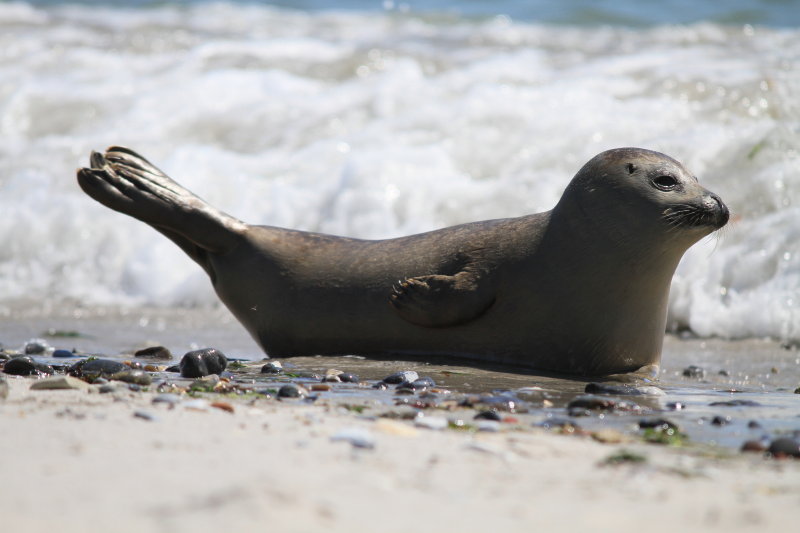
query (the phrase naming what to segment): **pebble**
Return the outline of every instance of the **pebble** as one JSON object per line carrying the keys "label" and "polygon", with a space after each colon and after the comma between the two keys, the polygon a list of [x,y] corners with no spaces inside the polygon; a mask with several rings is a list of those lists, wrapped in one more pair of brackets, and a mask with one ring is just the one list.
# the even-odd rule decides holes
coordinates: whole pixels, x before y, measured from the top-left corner
{"label": "pebble", "polygon": [[343,374],[343,371],[335,369],[328,369],[325,374],[321,381],[328,382],[341,382],[340,375]]}
{"label": "pebble", "polygon": [[171,408],[175,408],[173,407],[181,402],[181,398],[179,395],[171,393],[162,393],[155,396],[152,400],[153,404],[163,403],[167,404]]}
{"label": "pebble", "polygon": [[320,384],[315,384],[311,385],[311,391],[320,392],[330,391],[332,388],[332,386],[326,383],[318,383]]}
{"label": "pebble", "polygon": [[568,403],[567,409],[570,416],[584,416],[588,415],[590,411],[626,411],[635,410],[639,407],[635,404],[614,400],[597,396],[581,396]]}
{"label": "pebble", "polygon": [[669,410],[676,411],[684,410],[686,408],[685,404],[684,404],[680,402],[668,402],[665,407]]}
{"label": "pebble", "polygon": [[414,419],[415,426],[427,429],[436,430],[442,430],[448,427],[449,423],[445,417],[437,416],[422,416]]}
{"label": "pebble", "polygon": [[347,383],[358,383],[360,380],[359,376],[355,374],[346,372],[343,372],[338,376],[341,381]]}
{"label": "pebble", "polygon": [[474,417],[475,420],[482,420],[501,421],[502,419],[501,415],[495,410],[487,410],[477,413]]}
{"label": "pebble", "polygon": [[36,355],[43,354],[51,348],[46,340],[40,339],[32,339],[27,341],[24,347],[23,352],[27,355]]}
{"label": "pebble", "polygon": [[72,351],[63,349],[57,349],[52,353],[52,357],[57,358],[69,358],[76,357],[76,356]]}
{"label": "pebble", "polygon": [[133,414],[134,417],[142,419],[148,421],[157,421],[158,417],[153,414],[143,410],[136,410]]}
{"label": "pebble", "polygon": [[786,437],[781,437],[773,440],[770,445],[767,451],[772,455],[777,458],[787,457],[800,458],[800,440]]}
{"label": "pebble", "polygon": [[37,362],[28,356],[17,356],[19,357],[14,357],[6,362],[2,372],[12,375],[20,375],[25,376],[32,375],[53,374],[54,370],[51,366]]}
{"label": "pebble", "polygon": [[263,365],[260,372],[266,374],[278,374],[283,372],[282,364],[278,361],[271,361]]}
{"label": "pebble", "polygon": [[767,443],[762,440],[748,440],[741,445],[740,451],[745,452],[764,452],[768,450]]}
{"label": "pebble", "polygon": [[467,407],[475,407],[482,408],[486,410],[495,410],[513,412],[524,412],[526,409],[522,405],[522,401],[512,395],[504,394],[499,395],[492,395],[470,396],[464,400],[463,405]]}
{"label": "pebble", "polygon": [[77,362],[68,369],[68,374],[72,376],[81,378],[85,377],[91,379],[95,379],[99,377],[106,377],[129,369],[129,367],[121,362],[107,359],[86,359]]}
{"label": "pebble", "polygon": [[717,415],[719,416],[714,416],[712,420],[711,419],[711,424],[717,426],[722,426],[726,425],[732,421],[730,420],[732,420],[730,416],[721,416]]}
{"label": "pebble", "polygon": [[639,420],[638,425],[639,429],[654,429],[662,431],[671,429],[675,431],[680,431],[679,426],[676,424],[666,419],[660,418],[655,419],[645,419]]}
{"label": "pebble", "polygon": [[354,448],[368,449],[372,449],[375,447],[376,441],[372,433],[367,429],[359,427],[342,428],[329,439],[333,442],[342,441],[349,442]]}
{"label": "pebble", "polygon": [[433,379],[429,377],[423,377],[410,382],[408,381],[402,383],[398,385],[398,389],[422,390],[425,389],[435,387],[436,385]]}
{"label": "pebble", "polygon": [[391,384],[400,384],[406,382],[413,382],[420,378],[416,371],[407,370],[394,373],[386,377],[382,380],[384,383]]}
{"label": "pebble", "polygon": [[701,379],[705,377],[705,370],[701,367],[695,365],[691,365],[682,370],[682,375],[685,377],[696,378]]}
{"label": "pebble", "polygon": [[145,358],[162,359],[171,359],[172,357],[170,350],[163,346],[153,346],[138,350],[134,354],[135,357]]}
{"label": "pebble", "polygon": [[308,395],[308,391],[303,387],[293,383],[289,383],[284,385],[279,389],[278,394],[278,398],[303,398]]}
{"label": "pebble", "polygon": [[233,414],[235,410],[233,405],[227,402],[223,401],[215,401],[210,404],[211,407],[225,411]]}
{"label": "pebble", "polygon": [[89,390],[89,384],[82,380],[69,376],[54,376],[34,382],[30,387],[31,390],[61,390],[65,389],[80,390]]}
{"label": "pebble", "polygon": [[227,359],[223,353],[216,349],[212,348],[206,348],[189,352],[184,355],[179,364],[180,372],[182,377],[194,378],[206,376],[212,374],[218,374],[225,370],[227,363]]}
{"label": "pebble", "polygon": [[746,426],[750,429],[760,429],[763,427],[762,426],[759,422],[755,420],[752,420],[748,422],[748,426]]}
{"label": "pebble", "polygon": [[588,394],[619,395],[639,395],[643,394],[635,387],[630,385],[616,385],[592,382],[586,385],[584,392]]}
{"label": "pebble", "polygon": [[110,380],[118,381],[145,386],[152,384],[152,378],[148,373],[141,370],[126,370],[121,372],[118,372],[109,376]]}

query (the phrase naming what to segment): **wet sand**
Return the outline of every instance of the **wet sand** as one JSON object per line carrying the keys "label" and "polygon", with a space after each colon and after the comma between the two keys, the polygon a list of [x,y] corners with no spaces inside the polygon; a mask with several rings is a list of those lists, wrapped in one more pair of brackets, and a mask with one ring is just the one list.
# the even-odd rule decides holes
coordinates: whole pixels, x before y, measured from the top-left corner
{"label": "wet sand", "polygon": [[[0,512],[9,531],[194,531],[271,528],[287,531],[406,531],[413,529],[449,531],[522,530],[665,531],[670,530],[708,531],[793,530],[800,519],[800,462],[738,452],[739,443],[751,436],[745,422],[755,419],[769,435],[800,429],[795,388],[800,385],[797,353],[770,342],[687,341],[669,337],[666,344],[659,387],[667,394],[633,400],[659,409],[671,401],[682,401],[688,408],[679,412],[650,412],[677,420],[690,434],[689,444],[679,447],[648,444],[629,428],[630,416],[582,417],[575,421],[587,430],[567,435],[533,426],[537,421],[564,414],[564,404],[582,392],[587,382],[458,365],[364,360],[357,358],[307,358],[282,361],[303,376],[333,368],[358,373],[364,381],[379,379],[397,369],[414,368],[456,394],[536,386],[553,405],[511,414],[489,431],[432,429],[379,415],[392,410],[402,411],[393,392],[350,386],[320,394],[316,402],[258,397],[253,395],[195,398],[184,396],[175,407],[151,403],[157,392],[30,391],[34,378],[7,376],[10,392],[0,403],[4,483],[0,495]],[[75,314],[7,316],[0,326],[0,340],[8,350],[53,329],[82,335],[45,337],[52,346],[116,356],[147,344],[165,344],[178,356],[192,347],[215,346],[231,356],[258,361],[263,355],[224,311],[145,311],[93,310]],[[461,419],[473,426],[472,410],[427,410],[427,418]],[[755,398],[759,407],[709,407],[710,402],[721,399]],[[706,369],[704,379],[682,377],[682,370],[692,364]],[[597,442],[597,432],[610,427],[623,442]],[[733,419],[725,428],[715,428],[706,422],[716,413]],[[234,413],[208,406],[216,398],[232,406]],[[367,409],[347,409],[341,405],[361,402]],[[608,464],[609,458],[626,458],[621,464]]]}

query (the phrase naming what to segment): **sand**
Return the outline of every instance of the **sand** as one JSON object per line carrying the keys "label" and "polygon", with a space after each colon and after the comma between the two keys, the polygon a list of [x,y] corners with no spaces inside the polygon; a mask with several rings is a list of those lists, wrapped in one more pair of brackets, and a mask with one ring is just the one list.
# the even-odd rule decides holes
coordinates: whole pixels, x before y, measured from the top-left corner
{"label": "sand", "polygon": [[[195,411],[187,399],[174,408],[150,402],[154,393],[29,390],[33,379],[9,376],[10,393],[0,404],[3,487],[0,491],[0,510],[4,531],[276,531],[551,531],[794,531],[800,519],[800,461],[764,459],[760,456],[640,444],[603,444],[586,437],[558,435],[542,430],[467,433],[414,427],[410,422],[362,419],[358,414],[320,404],[273,400],[233,401],[234,413],[214,408]],[[608,466],[603,461],[624,449],[646,457],[645,463]],[[366,450],[332,437],[356,433],[374,445]],[[153,417],[152,421],[138,416],[137,411]]]}

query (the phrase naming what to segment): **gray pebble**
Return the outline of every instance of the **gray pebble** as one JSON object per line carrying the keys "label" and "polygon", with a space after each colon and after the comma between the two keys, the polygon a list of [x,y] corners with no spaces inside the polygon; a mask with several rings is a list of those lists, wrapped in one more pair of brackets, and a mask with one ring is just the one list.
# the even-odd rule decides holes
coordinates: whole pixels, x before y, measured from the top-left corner
{"label": "gray pebble", "polygon": [[394,373],[386,377],[382,380],[384,383],[391,384],[400,384],[406,382],[413,382],[420,378],[417,372],[409,370]]}

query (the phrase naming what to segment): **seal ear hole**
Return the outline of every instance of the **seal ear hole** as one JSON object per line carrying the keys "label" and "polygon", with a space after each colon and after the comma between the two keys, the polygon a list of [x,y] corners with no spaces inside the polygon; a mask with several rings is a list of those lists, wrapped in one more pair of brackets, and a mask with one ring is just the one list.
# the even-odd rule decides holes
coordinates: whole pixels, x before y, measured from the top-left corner
{"label": "seal ear hole", "polygon": [[637,169],[637,168],[634,164],[630,163],[628,163],[626,167],[629,174],[633,174]]}
{"label": "seal ear hole", "polygon": [[668,175],[662,175],[653,179],[654,185],[658,188],[666,191],[675,189],[678,185],[678,180],[674,176]]}

